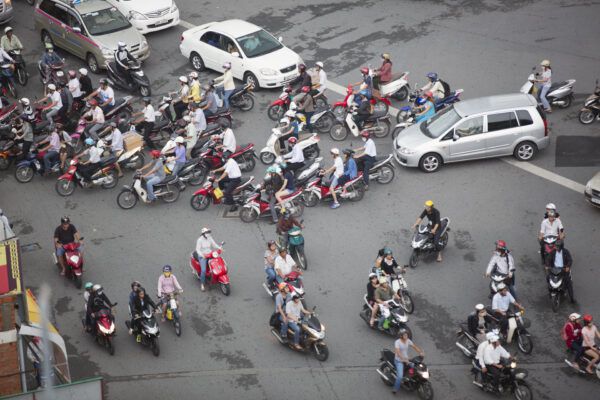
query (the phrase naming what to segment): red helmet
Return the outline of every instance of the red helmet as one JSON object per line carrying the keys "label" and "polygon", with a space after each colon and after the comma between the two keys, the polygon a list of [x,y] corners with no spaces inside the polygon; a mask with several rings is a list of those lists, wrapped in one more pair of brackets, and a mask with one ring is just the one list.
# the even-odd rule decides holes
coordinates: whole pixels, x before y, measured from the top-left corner
{"label": "red helmet", "polygon": [[583,319],[584,323],[591,323],[593,319],[592,315],[588,314],[584,315]]}
{"label": "red helmet", "polygon": [[303,93],[307,93],[310,92],[310,87],[308,86],[303,86],[301,90]]}
{"label": "red helmet", "polygon": [[507,246],[505,241],[501,240],[497,240],[499,241],[496,241],[496,246],[498,249],[507,250]]}
{"label": "red helmet", "polygon": [[426,93],[425,91],[425,96],[432,98],[433,96],[433,92],[431,91],[427,91]]}
{"label": "red helmet", "polygon": [[366,130],[364,130],[361,132],[361,136],[368,139],[369,137],[370,139],[370,132]]}
{"label": "red helmet", "polygon": [[89,100],[89,102],[90,106],[94,106],[98,105],[98,102],[94,99],[93,99]]}
{"label": "red helmet", "polygon": [[369,68],[367,67],[361,67],[360,70],[361,73],[364,74],[368,74],[369,72]]}
{"label": "red helmet", "polygon": [[289,143],[292,144],[298,143],[296,142],[298,141],[296,137],[290,137],[288,140]]}
{"label": "red helmet", "polygon": [[152,150],[150,153],[150,154],[152,158],[156,158],[160,157],[161,153],[159,150]]}

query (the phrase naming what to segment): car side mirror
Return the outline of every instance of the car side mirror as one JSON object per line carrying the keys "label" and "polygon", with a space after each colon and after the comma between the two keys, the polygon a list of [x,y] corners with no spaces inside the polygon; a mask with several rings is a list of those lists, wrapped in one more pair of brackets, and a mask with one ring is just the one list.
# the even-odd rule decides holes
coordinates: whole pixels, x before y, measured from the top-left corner
{"label": "car side mirror", "polygon": [[454,133],[452,137],[452,138],[453,141],[457,141],[458,140],[460,136],[458,134]]}
{"label": "car side mirror", "polygon": [[241,58],[241,57],[240,53],[236,52],[232,52],[231,55],[236,58]]}
{"label": "car side mirror", "polygon": [[279,42],[282,42],[283,41],[283,37],[281,36],[279,36],[278,39]]}
{"label": "car side mirror", "polygon": [[80,27],[74,27],[72,28],[73,32],[80,33],[82,32]]}

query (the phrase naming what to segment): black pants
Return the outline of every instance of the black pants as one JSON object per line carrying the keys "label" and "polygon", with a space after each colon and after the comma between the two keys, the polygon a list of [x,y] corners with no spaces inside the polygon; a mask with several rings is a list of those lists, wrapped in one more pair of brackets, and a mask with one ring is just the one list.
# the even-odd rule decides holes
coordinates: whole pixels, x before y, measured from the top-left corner
{"label": "black pants", "polygon": [[501,333],[506,334],[508,327],[508,318],[506,314],[502,314],[498,312],[494,312],[494,316],[498,321]]}
{"label": "black pants", "polygon": [[585,351],[585,349],[582,344],[582,339],[577,340],[579,341],[573,341],[570,348],[574,353],[574,361],[578,361]]}
{"label": "black pants", "polygon": [[488,374],[492,384],[496,387],[498,386],[499,380],[501,373],[502,370],[492,365],[491,365],[486,369],[488,370],[487,374]]}
{"label": "black pants", "polygon": [[30,149],[32,145],[32,142],[28,141],[23,141],[22,148],[22,157],[25,158],[29,153]]}
{"label": "black pants", "polygon": [[299,169],[304,167],[306,165],[302,162],[298,162],[300,163],[288,163],[287,165],[287,169],[293,173],[294,173],[295,176],[295,171]]}
{"label": "black pants", "polygon": [[78,170],[78,171],[82,177],[83,177],[88,181],[90,181],[93,174],[97,169],[98,164],[86,164],[84,165],[79,165]]}
{"label": "black pants", "polygon": [[363,172],[363,180],[366,186],[369,184],[369,172],[371,168],[374,165],[376,158],[368,155],[363,155],[365,156],[361,157],[362,165],[361,171]]}
{"label": "black pants", "polygon": [[151,145],[150,136],[155,124],[154,122],[143,121],[143,134],[144,140],[149,147]]}
{"label": "black pants", "polygon": [[224,188],[224,204],[229,205],[234,205],[233,194],[235,189],[241,182],[241,178],[225,178],[219,181],[219,187],[223,190]]}
{"label": "black pants", "polygon": [[175,113],[177,121],[178,120],[182,118],[183,114],[188,107],[188,104],[183,102],[184,101],[178,101],[180,102],[176,102],[173,106]]}
{"label": "black pants", "polygon": [[359,130],[362,130],[366,121],[369,117],[369,115],[362,115],[358,114],[353,117],[355,122],[356,123]]}

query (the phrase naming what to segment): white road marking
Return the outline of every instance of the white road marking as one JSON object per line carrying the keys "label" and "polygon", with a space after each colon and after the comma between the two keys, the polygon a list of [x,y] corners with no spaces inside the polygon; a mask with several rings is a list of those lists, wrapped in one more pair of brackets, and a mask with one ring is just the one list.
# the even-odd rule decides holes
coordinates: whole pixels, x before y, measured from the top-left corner
{"label": "white road marking", "polygon": [[[501,160],[515,167],[552,182],[579,193],[583,193],[586,186],[577,182],[545,169],[537,166],[529,162],[522,162],[508,158],[502,158]],[[327,85],[328,89],[341,95],[345,95],[347,88],[328,79]],[[180,25],[185,28],[188,29],[194,28],[196,25],[180,19]],[[399,109],[390,106],[389,109],[393,117],[399,112]]]}

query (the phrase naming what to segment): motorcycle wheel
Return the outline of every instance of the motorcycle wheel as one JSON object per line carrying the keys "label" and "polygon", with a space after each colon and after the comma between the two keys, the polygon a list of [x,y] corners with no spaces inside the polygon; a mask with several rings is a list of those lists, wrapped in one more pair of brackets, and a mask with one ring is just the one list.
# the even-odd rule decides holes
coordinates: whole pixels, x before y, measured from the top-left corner
{"label": "motorcycle wheel", "polygon": [[442,236],[440,240],[440,245],[441,249],[445,249],[446,245],[447,246],[449,238],[448,236],[448,232],[446,231]]}
{"label": "motorcycle wheel", "polygon": [[533,399],[533,395],[531,390],[528,385],[525,381],[519,381],[519,383],[514,385],[516,386],[513,391],[513,394],[516,400],[531,400]]}
{"label": "motorcycle wheel", "polygon": [[587,125],[593,123],[596,118],[596,117],[595,113],[591,110],[587,108],[583,108],[579,113],[578,118],[580,122],[581,123]]}
{"label": "motorcycle wheel", "polygon": [[564,99],[565,103],[558,106],[558,108],[563,109],[570,107],[572,103],[573,98],[571,94]]}
{"label": "motorcycle wheel", "polygon": [[231,128],[231,120],[225,117],[219,117],[215,122],[220,125],[223,120],[227,125],[227,128]]}
{"label": "motorcycle wheel", "polygon": [[394,169],[390,166],[389,165],[385,165],[381,167],[379,177],[377,178],[377,182],[381,184],[387,184],[391,182],[394,179],[395,175]]}
{"label": "motorcycle wheel", "polygon": [[58,179],[55,185],[55,189],[59,195],[64,197],[72,195],[75,190],[76,186],[74,180]]}
{"label": "motorcycle wheel", "polygon": [[377,121],[375,127],[376,125],[376,128],[374,132],[374,136],[378,138],[382,138],[386,137],[389,133],[391,128],[390,125],[389,121],[385,120],[381,121]]}
{"label": "motorcycle wheel", "polygon": [[117,203],[119,207],[125,210],[133,208],[138,202],[138,198],[134,191],[128,189],[124,189],[117,195]]}
{"label": "motorcycle wheel", "polygon": [[382,376],[380,376],[381,380],[388,386],[393,386],[393,382],[394,380],[392,377],[392,372],[390,368],[387,364],[388,363],[383,363],[381,367],[380,366],[381,372],[389,379],[386,379]]}
{"label": "motorcycle wheel", "polygon": [[530,336],[527,334],[523,332],[518,332],[518,336],[517,341],[519,350],[523,353],[525,354],[529,354],[532,352],[533,348],[533,343]]}
{"label": "motorcycle wheel", "polygon": [[226,284],[222,283],[220,285],[220,289],[221,291],[225,296],[229,296],[231,291],[230,288],[230,284]]}
{"label": "motorcycle wheel", "polygon": [[108,175],[111,179],[109,179],[108,183],[104,183],[102,184],[102,188],[107,189],[111,189],[115,187],[118,183],[118,176],[117,171],[114,169],[110,171],[109,170]]}
{"label": "motorcycle wheel", "polygon": [[356,202],[357,202],[363,199],[365,192],[364,186],[360,184],[356,186],[352,186],[348,188],[347,192],[350,193],[354,192],[355,196],[351,197],[349,201]]}
{"label": "motorcycle wheel", "polygon": [[[467,336],[463,334],[461,338],[459,340],[460,344],[469,350],[471,354],[465,354],[465,356],[470,357],[471,357],[476,354],[477,350],[477,348],[474,344]],[[463,353],[464,355],[464,350]]]}
{"label": "motorcycle wheel", "polygon": [[251,207],[243,207],[241,211],[240,212],[240,218],[243,222],[248,223],[254,222],[258,217],[258,215],[255,209]]}
{"label": "motorcycle wheel", "polygon": [[15,177],[18,182],[22,183],[26,183],[30,182],[33,178],[34,174],[34,169],[29,166],[23,165],[16,168],[15,173]]}
{"label": "motorcycle wheel", "polygon": [[247,172],[251,171],[255,168],[256,162],[255,157],[251,154],[247,154],[249,155],[244,156],[243,168],[240,168],[242,172]]}
{"label": "motorcycle wheel", "polygon": [[18,92],[16,86],[11,82],[8,83],[8,88],[11,95],[16,99],[18,99]]}
{"label": "motorcycle wheel", "polygon": [[323,134],[330,131],[335,121],[334,117],[329,114],[325,114],[319,119],[315,125],[314,125],[317,132]]}
{"label": "motorcycle wheel", "polygon": [[174,323],[175,332],[178,337],[180,337],[182,332],[181,325],[180,321],[179,320],[175,320]]}
{"label": "motorcycle wheel", "polygon": [[206,170],[203,165],[200,163],[196,165],[192,171],[192,177],[188,182],[190,185],[195,186],[201,185],[204,181],[206,176]]}
{"label": "motorcycle wheel", "polygon": [[328,104],[326,100],[322,97],[318,97],[315,101],[314,107],[317,109],[322,109],[327,108]]}
{"label": "motorcycle wheel", "polygon": [[8,169],[11,163],[11,160],[8,158],[0,157],[0,170],[4,170]]}
{"label": "motorcycle wheel", "polygon": [[151,343],[152,352],[154,356],[158,357],[160,353],[160,349],[158,339],[159,338],[155,337],[150,340],[152,340]]}
{"label": "motorcycle wheel", "polygon": [[337,120],[343,120],[344,118],[345,111],[345,107],[341,106],[335,106],[332,110]]}
{"label": "motorcycle wheel", "polygon": [[385,114],[387,114],[389,110],[389,107],[385,102],[381,101],[377,101],[375,105],[374,106],[374,113],[383,113],[385,110]]}
{"label": "motorcycle wheel", "polygon": [[403,101],[407,98],[409,94],[408,89],[406,86],[403,86],[403,87],[393,94],[392,97],[399,101]]}
{"label": "motorcycle wheel", "polygon": [[402,308],[407,312],[405,313],[412,314],[414,311],[414,303],[411,296],[409,292],[403,290],[400,295],[402,303]]}
{"label": "motorcycle wheel", "polygon": [[419,255],[417,250],[416,249],[412,251],[409,261],[409,266],[412,268],[416,268],[418,264]]}
{"label": "motorcycle wheel", "polygon": [[74,275],[74,283],[77,289],[81,289],[82,285],[82,279],[81,275]]}
{"label": "motorcycle wheel", "polygon": [[167,193],[163,196],[162,195],[162,200],[166,203],[172,203],[178,200],[180,193],[179,186],[175,184],[167,184],[165,189]]}
{"label": "motorcycle wheel", "polygon": [[211,200],[209,199],[211,198],[201,194],[197,194],[199,195],[194,195],[190,200],[190,204],[193,209],[197,211],[201,211],[206,209],[210,204]]}
{"label": "motorcycle wheel", "polygon": [[245,111],[249,111],[253,109],[254,105],[254,98],[250,95],[245,93],[241,95],[241,98],[238,106],[240,110]]}
{"label": "motorcycle wheel", "polygon": [[318,196],[313,192],[312,191],[307,194],[303,194],[304,203],[306,207],[313,207],[317,205],[319,200]]}
{"label": "motorcycle wheel", "polygon": [[268,152],[262,152],[264,153],[260,153],[259,158],[262,163],[266,165],[268,165],[272,164],[275,160],[276,157],[275,154]]}
{"label": "motorcycle wheel", "polygon": [[315,144],[311,146],[310,146],[304,150],[306,150],[305,158],[312,159],[314,160],[315,159],[319,157],[320,153],[320,149],[318,145],[319,144]]}
{"label": "motorcycle wheel", "polygon": [[433,394],[433,389],[430,382],[426,381],[419,384],[417,391],[419,398],[423,399],[424,400],[429,400],[433,399],[434,393]]}
{"label": "motorcycle wheel", "polygon": [[307,270],[308,265],[304,250],[304,246],[297,246],[295,247],[296,255],[296,260],[299,265],[303,270]]}
{"label": "motorcycle wheel", "polygon": [[25,69],[21,67],[20,67],[16,69],[17,82],[22,86],[24,86],[27,84],[28,80],[28,75]]}
{"label": "motorcycle wheel", "polygon": [[302,202],[293,201],[291,208],[292,208],[292,215],[294,218],[298,218],[302,216],[304,211],[304,204],[300,203]]}
{"label": "motorcycle wheel", "polygon": [[343,124],[339,123],[334,123],[329,132],[331,138],[335,141],[341,141],[345,140],[348,135],[348,131],[347,129]]}
{"label": "motorcycle wheel", "polygon": [[115,354],[115,349],[113,341],[111,337],[107,337],[105,338],[106,342],[106,346],[108,350],[108,351],[111,356]]}
{"label": "motorcycle wheel", "polygon": [[327,346],[325,343],[319,342],[315,342],[313,346],[313,352],[315,359],[322,362],[326,361],[329,355],[329,351]]}
{"label": "motorcycle wheel", "polygon": [[560,303],[560,296],[559,294],[555,294],[554,296],[551,295],[550,294],[552,311],[556,313],[558,311]]}
{"label": "motorcycle wheel", "polygon": [[278,105],[270,105],[267,111],[268,118],[273,121],[279,121],[282,117],[285,112],[285,110],[282,106]]}
{"label": "motorcycle wheel", "polygon": [[147,97],[151,96],[151,88],[148,86],[140,86],[139,89],[139,94],[143,97]]}

